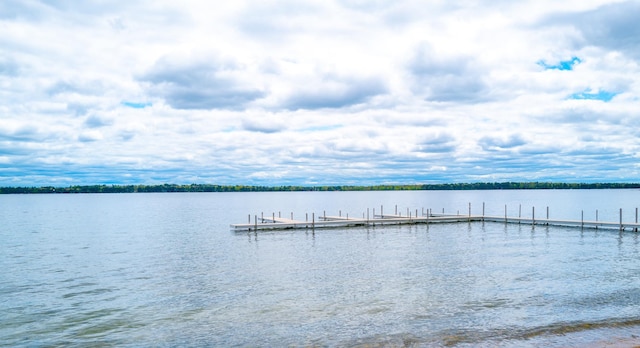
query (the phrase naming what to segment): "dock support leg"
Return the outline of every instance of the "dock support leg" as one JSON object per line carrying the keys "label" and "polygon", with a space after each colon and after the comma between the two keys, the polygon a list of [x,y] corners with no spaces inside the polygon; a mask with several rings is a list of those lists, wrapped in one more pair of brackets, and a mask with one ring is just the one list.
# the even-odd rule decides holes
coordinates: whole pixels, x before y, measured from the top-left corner
{"label": "dock support leg", "polygon": [[619,211],[619,216],[620,230],[623,230],[622,219],[622,208],[620,208]]}
{"label": "dock support leg", "polygon": [[518,214],[519,222],[518,221],[519,225],[521,222],[521,204],[519,204],[519,216]]}

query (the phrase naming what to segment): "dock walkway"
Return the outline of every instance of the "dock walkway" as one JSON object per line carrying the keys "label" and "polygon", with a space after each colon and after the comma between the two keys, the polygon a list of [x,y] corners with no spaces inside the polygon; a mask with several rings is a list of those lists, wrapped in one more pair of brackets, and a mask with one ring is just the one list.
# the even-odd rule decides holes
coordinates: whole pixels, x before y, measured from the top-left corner
{"label": "dock walkway", "polygon": [[636,222],[622,222],[622,212],[620,213],[621,219],[617,222],[613,222],[586,220],[570,220],[528,217],[493,216],[479,215],[444,214],[428,212],[418,216],[411,216],[411,212],[406,216],[395,214],[373,214],[373,218],[368,218],[368,213],[361,218],[351,218],[343,216],[331,216],[321,215],[316,218],[314,213],[309,221],[308,213],[305,221],[293,219],[293,213],[290,219],[278,217],[274,214],[270,217],[263,217],[254,216],[253,223],[250,215],[247,223],[230,224],[233,231],[253,231],[266,230],[331,228],[365,226],[397,225],[408,224],[454,223],[465,222],[474,222],[481,221],[503,223],[573,227],[584,228],[602,228],[638,231],[640,225],[637,220],[638,213],[636,208]]}

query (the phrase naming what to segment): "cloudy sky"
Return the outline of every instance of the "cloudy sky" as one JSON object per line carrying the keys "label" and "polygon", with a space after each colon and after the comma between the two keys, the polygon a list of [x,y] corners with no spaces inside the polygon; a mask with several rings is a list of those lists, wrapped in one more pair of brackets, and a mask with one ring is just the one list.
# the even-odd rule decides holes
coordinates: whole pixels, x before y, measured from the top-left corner
{"label": "cloudy sky", "polygon": [[315,1],[142,1],[2,0],[0,4],[0,186],[187,183],[285,185],[472,182],[483,181],[639,182],[640,174],[640,2],[588,0],[474,1],[323,0]]}

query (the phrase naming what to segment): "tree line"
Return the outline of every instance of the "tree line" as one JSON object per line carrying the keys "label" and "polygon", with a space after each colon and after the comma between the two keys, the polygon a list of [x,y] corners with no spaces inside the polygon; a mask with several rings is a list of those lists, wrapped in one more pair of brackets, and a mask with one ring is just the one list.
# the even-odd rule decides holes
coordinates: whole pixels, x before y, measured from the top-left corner
{"label": "tree line", "polygon": [[44,186],[38,187],[0,187],[0,194],[24,194],[63,193],[123,193],[156,192],[160,193],[169,192],[252,192],[317,191],[380,191],[403,190],[501,190],[524,189],[583,189],[640,188],[640,183],[566,183],[544,182],[478,182],[476,183],[456,183],[393,185],[388,184],[376,185],[366,185],[304,186],[296,185],[274,186],[229,185],[195,184],[123,185],[76,185],[65,187]]}

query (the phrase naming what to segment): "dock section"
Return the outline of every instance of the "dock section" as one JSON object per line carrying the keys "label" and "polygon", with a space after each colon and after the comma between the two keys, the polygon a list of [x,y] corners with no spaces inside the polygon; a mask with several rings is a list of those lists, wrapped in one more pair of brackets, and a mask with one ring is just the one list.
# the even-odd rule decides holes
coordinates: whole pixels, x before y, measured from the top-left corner
{"label": "dock section", "polygon": [[475,222],[480,221],[500,223],[558,226],[585,228],[619,229],[623,231],[628,229],[637,232],[640,227],[638,220],[638,211],[636,207],[636,217],[635,222],[622,222],[622,210],[620,210],[620,218],[617,222],[590,220],[549,219],[547,207],[547,218],[535,218],[535,210],[530,217],[514,216],[500,216],[478,215],[472,215],[469,207],[469,215],[458,214],[433,213],[430,209],[419,214],[417,209],[414,214],[408,209],[406,216],[399,215],[397,211],[393,214],[375,214],[375,210],[370,219],[368,211],[362,214],[363,218],[354,218],[340,214],[327,217],[326,212],[316,217],[315,213],[310,215],[306,213],[305,220],[295,220],[292,213],[290,218],[283,218],[274,214],[269,217],[253,215],[253,219],[250,214],[246,223],[238,223],[229,225],[233,231],[255,231],[266,230],[299,229],[342,228],[346,227],[417,224]]}

